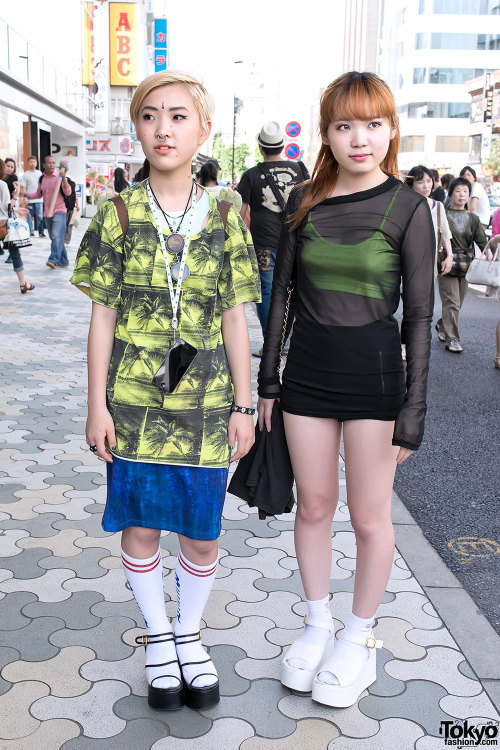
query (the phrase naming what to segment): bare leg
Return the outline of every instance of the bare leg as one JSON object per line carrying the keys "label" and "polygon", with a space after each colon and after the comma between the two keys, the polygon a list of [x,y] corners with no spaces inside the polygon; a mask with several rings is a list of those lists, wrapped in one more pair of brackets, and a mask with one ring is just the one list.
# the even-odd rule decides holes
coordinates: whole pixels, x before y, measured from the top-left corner
{"label": "bare leg", "polygon": [[338,457],[340,441],[341,426],[338,421],[331,419],[304,417],[285,413],[284,418],[286,436],[297,488],[297,508],[294,534],[296,554],[307,600],[319,600],[328,595],[330,584],[332,548],[331,535],[331,526],[338,500]]}
{"label": "bare leg", "polygon": [[353,607],[354,614],[361,618],[368,618],[373,616],[383,596],[392,567],[394,547],[394,533],[391,520],[391,500],[398,448],[392,445],[394,423],[375,420],[355,420],[344,423],[344,438],[346,465],[347,499],[351,520],[356,536],[357,552]]}
{"label": "bare leg", "polygon": [[208,566],[216,561],[218,554],[218,544],[217,540],[195,540],[180,534],[178,534],[179,542],[182,553],[189,561],[199,566]]}
{"label": "bare leg", "polygon": [[131,557],[141,559],[150,557],[156,553],[158,549],[160,536],[160,530],[131,526],[122,531],[121,540],[121,545],[124,552]]}

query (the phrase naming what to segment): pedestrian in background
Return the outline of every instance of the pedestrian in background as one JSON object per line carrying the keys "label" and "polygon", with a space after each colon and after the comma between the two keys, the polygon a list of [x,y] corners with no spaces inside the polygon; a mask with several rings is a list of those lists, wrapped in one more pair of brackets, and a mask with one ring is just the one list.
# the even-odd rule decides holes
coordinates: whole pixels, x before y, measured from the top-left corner
{"label": "pedestrian in background", "polygon": [[[289,195],[293,187],[309,177],[306,167],[301,161],[282,160],[282,153],[284,146],[284,134],[277,122],[270,121],[263,125],[257,140],[264,162],[246,171],[242,176],[237,188],[242,198],[241,217],[245,217],[250,206],[250,229],[258,260],[261,285],[262,302],[256,306],[263,336],[266,330],[276,254],[282,223],[282,215]],[[257,357],[262,357],[262,348],[252,354]]]}
{"label": "pedestrian in background", "polygon": [[42,197],[44,202],[44,219],[51,242],[51,249],[46,265],[52,270],[58,267],[67,267],[69,263],[64,241],[66,229],[66,216],[67,212],[64,197],[71,195],[71,187],[65,175],[59,175],[54,158],[47,155],[44,160],[44,174],[40,177],[37,191],[27,192],[22,187],[21,194],[26,194],[29,200]]}
{"label": "pedestrian in background", "polygon": [[454,179],[454,175],[450,174],[451,173],[447,173],[441,176],[441,184],[444,190],[445,196],[442,202],[446,209],[448,200],[448,193],[449,185],[452,179]]}
{"label": "pedestrian in background", "polygon": [[7,185],[9,190],[10,197],[12,198],[16,189],[16,183],[18,182],[18,178],[16,172],[16,163],[14,159],[10,157],[7,157],[4,162],[5,168],[5,177],[3,178]]}
{"label": "pedestrian in background", "polygon": [[208,161],[199,169],[199,184],[206,188],[218,196],[223,188],[217,182],[217,167],[213,161]]}
{"label": "pedestrian in background", "polygon": [[66,177],[67,181],[71,188],[71,192],[69,196],[64,195],[64,201],[67,209],[66,220],[66,228],[64,241],[67,246],[71,241],[73,225],[73,218],[75,210],[80,212],[80,208],[76,192],[76,183],[68,176],[69,164],[67,160],[61,160],[59,166],[59,175]]}
{"label": "pedestrian in background", "polygon": [[[36,198],[28,202],[28,207],[29,211],[28,218],[28,222],[31,236],[34,236],[34,229],[38,231],[39,237],[45,238],[44,230],[43,211],[43,198]],[[31,155],[27,159],[28,164],[28,168],[23,174],[21,178],[20,184],[24,189],[26,193],[36,192],[42,173],[37,167],[37,156]]]}
{"label": "pedestrian in background", "polygon": [[[285,224],[277,254],[270,311],[259,375],[259,425],[271,429],[271,412],[279,397],[297,490],[295,548],[308,608],[304,631],[285,654],[281,671],[282,684],[298,691],[312,691],[313,700],[334,707],[354,705],[361,693],[376,680],[376,649],[382,645],[372,634],[375,614],[386,588],[394,558],[394,533],[391,521],[391,498],[395,469],[421,445],[426,407],[426,390],[433,306],[434,232],[427,200],[396,179],[400,137],[395,102],[389,87],[373,73],[349,72],[330,83],[321,98],[319,130],[322,142],[311,180],[291,193],[285,214]],[[331,525],[338,501],[338,455],[343,431],[348,507],[356,538],[357,555],[352,611],[330,657],[324,657],[334,627],[329,602],[332,553]],[[400,300],[400,283],[404,287],[402,328],[407,348],[407,372],[405,380],[398,326],[394,316]],[[279,385],[280,347],[295,314],[295,320],[288,359]]]}
{"label": "pedestrian in background", "polygon": [[444,189],[441,184],[439,173],[435,168],[430,170],[433,180],[433,189],[430,196],[433,199],[438,201],[443,202],[445,198],[445,193]]}
{"label": "pedestrian in background", "polygon": [[482,184],[477,181],[476,171],[471,166],[465,166],[460,172],[460,177],[466,178],[472,186],[469,202],[468,209],[470,211],[478,216],[484,230],[489,226],[490,220],[490,206],[487,194]]}
{"label": "pedestrian in background", "polygon": [[[451,232],[451,245],[454,253],[467,254],[470,263],[475,254],[474,247],[475,242],[482,251],[488,242],[478,215],[467,210],[466,206],[469,201],[472,187],[469,180],[462,176],[452,180],[449,186],[450,207],[446,211],[448,221]],[[435,327],[437,331],[439,340],[445,343],[447,350],[453,353],[459,353],[463,352],[459,331],[459,314],[467,292],[468,284],[465,278],[467,269],[457,263],[455,258],[450,273],[438,276],[438,285],[442,306],[442,314]]]}
{"label": "pedestrian in background", "polygon": [[129,184],[125,178],[125,173],[123,169],[124,168],[116,167],[111,178],[108,182],[106,188],[99,196],[96,204],[98,209],[102,206],[102,204],[111,198],[118,195],[129,187]]}
{"label": "pedestrian in background", "polygon": [[[192,158],[210,134],[213,103],[203,84],[189,75],[170,70],[149,76],[138,86],[131,104],[131,118],[147,159],[144,170],[148,178],[123,193],[119,199],[106,201],[90,224],[79,250],[72,282],[90,294],[92,305],[88,352],[89,392],[86,437],[91,450],[108,462],[108,487],[103,529],[122,532],[122,558],[126,576],[145,621],[147,634],[136,640],[145,647],[149,705],[160,709],[180,708],[184,702],[194,708],[207,708],[220,700],[217,670],[201,644],[200,621],[216,575],[221,521],[231,450],[237,445],[232,461],[246,454],[254,441],[249,342],[244,303],[259,300],[257,265],[248,230],[236,212],[229,207],[225,227],[216,197],[192,181]],[[174,633],[165,611],[160,536],[162,528],[178,534],[180,550],[175,571],[177,610]]]}
{"label": "pedestrian in background", "polygon": [[[0,221],[4,221],[8,220],[9,214],[9,206],[13,207],[17,198],[18,186],[14,186],[12,198],[9,192],[7,185],[4,179],[5,175],[5,162],[0,158]],[[20,251],[17,247],[8,242],[3,244],[9,249],[14,270],[18,278],[20,286],[20,290],[22,294],[35,289],[35,285],[25,280],[24,269]]]}
{"label": "pedestrian in background", "polygon": [[[436,240],[436,261],[434,265],[436,276],[438,272],[444,275],[450,272],[453,260],[453,255],[451,245],[451,233],[443,204],[439,201],[430,197],[433,186],[433,175],[431,170],[424,166],[418,165],[410,169],[405,179],[405,184],[426,198],[431,212]],[[442,248],[446,251],[446,257],[440,264],[438,268],[437,254]]]}

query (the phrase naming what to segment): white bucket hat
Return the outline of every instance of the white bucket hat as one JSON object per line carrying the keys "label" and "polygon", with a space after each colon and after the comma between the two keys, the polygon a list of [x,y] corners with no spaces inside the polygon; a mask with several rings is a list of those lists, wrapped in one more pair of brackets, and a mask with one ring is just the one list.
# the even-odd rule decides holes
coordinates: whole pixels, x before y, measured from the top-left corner
{"label": "white bucket hat", "polygon": [[267,121],[262,127],[257,139],[259,144],[267,148],[276,148],[284,146],[284,135],[278,122],[272,121]]}

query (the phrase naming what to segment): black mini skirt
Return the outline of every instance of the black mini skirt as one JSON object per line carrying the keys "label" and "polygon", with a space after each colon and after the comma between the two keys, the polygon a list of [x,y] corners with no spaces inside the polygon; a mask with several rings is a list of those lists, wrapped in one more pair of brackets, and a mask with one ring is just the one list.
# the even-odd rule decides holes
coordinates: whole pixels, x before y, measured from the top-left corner
{"label": "black mini skirt", "polygon": [[287,362],[282,377],[281,405],[285,412],[305,416],[332,418],[342,421],[354,419],[374,419],[386,421],[395,420],[402,406],[405,394],[405,376],[398,325],[394,318],[388,318],[358,327],[321,325],[300,319],[295,321]]}

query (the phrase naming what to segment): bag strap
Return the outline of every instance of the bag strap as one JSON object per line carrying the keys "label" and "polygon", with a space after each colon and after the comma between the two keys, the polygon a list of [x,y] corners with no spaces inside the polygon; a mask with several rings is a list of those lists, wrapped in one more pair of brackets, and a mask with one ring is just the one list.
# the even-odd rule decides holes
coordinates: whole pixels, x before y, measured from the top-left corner
{"label": "bag strap", "polygon": [[268,167],[265,163],[259,163],[257,166],[259,170],[264,176],[276,199],[282,213],[285,209],[286,203],[282,194],[278,187],[274,178],[271,174]]}
{"label": "bag strap", "polygon": [[229,211],[232,205],[230,201],[225,200],[221,200],[218,204],[218,210],[225,230],[227,225],[228,215]]}
{"label": "bag strap", "polygon": [[129,225],[129,221],[128,212],[124,202],[121,196],[117,195],[109,200],[114,203],[122,231],[124,241],[128,231]]}

